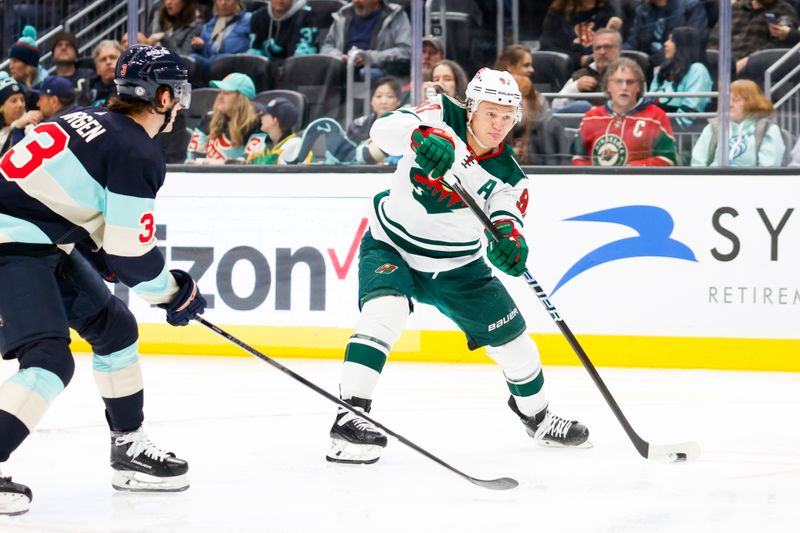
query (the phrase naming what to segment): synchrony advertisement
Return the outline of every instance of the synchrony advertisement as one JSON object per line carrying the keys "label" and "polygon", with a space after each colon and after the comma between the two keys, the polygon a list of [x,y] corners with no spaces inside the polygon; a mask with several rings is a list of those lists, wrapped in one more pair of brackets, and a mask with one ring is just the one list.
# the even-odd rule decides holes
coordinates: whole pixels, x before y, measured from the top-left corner
{"label": "synchrony advertisement", "polygon": [[[531,175],[529,208],[524,229],[531,251],[527,267],[596,365],[653,367],[800,370],[800,213],[794,212],[800,193],[800,179],[784,176],[624,175],[576,175]],[[191,272],[209,303],[205,317],[272,356],[339,358],[358,318],[357,292],[358,244],[367,227],[366,215],[373,194],[390,188],[391,174],[234,174],[218,173],[169,173],[157,203],[156,221],[159,244],[171,266]],[[426,361],[488,361],[482,349],[471,353],[456,326],[430,306],[418,304],[391,358]],[[125,287],[115,285],[112,289],[131,306],[142,324],[142,348],[144,352],[234,354],[238,350],[200,325],[174,329],[164,325],[163,310],[150,307]],[[550,315],[524,280],[498,274],[514,297],[547,364],[579,364]]]}

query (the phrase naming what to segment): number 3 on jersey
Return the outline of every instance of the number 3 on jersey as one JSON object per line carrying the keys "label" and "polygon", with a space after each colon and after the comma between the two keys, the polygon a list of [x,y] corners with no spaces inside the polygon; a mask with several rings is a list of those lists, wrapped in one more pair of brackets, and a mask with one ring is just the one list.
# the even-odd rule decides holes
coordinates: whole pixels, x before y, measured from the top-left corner
{"label": "number 3 on jersey", "polygon": [[140,219],[140,224],[142,224],[144,229],[138,236],[140,243],[145,244],[149,243],[153,238],[155,231],[155,226],[154,217],[152,213],[144,213]]}
{"label": "number 3 on jersey", "polygon": [[27,178],[41,166],[45,160],[51,159],[59,154],[66,148],[69,138],[61,126],[56,123],[42,123],[33,128],[32,132],[21,141],[12,147],[0,160],[0,171],[7,180],[23,180]]}

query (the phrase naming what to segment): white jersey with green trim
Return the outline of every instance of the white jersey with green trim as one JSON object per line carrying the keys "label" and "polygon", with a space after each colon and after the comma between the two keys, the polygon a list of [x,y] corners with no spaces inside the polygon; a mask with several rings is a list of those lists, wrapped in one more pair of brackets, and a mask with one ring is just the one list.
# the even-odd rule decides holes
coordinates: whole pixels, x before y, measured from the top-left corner
{"label": "white jersey with green trim", "polygon": [[386,115],[375,122],[369,135],[385,153],[402,156],[393,177],[391,189],[375,196],[369,216],[372,237],[393,246],[413,269],[425,272],[443,272],[465,265],[480,257],[483,238],[483,226],[461,198],[440,180],[431,179],[415,164],[415,153],[411,147],[411,135],[421,125],[443,129],[452,137],[455,145],[455,160],[451,171],[493,221],[511,219],[521,230],[528,202],[528,179],[513,157],[512,148],[504,143],[488,154],[477,158],[467,144],[467,111],[462,104],[444,95],[439,95],[415,108],[403,108]]}

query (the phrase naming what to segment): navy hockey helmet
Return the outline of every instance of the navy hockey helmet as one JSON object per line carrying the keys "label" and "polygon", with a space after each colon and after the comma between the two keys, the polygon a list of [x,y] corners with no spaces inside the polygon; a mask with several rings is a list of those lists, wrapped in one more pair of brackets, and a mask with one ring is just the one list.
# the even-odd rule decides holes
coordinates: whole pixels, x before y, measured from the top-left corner
{"label": "navy hockey helmet", "polygon": [[118,61],[115,73],[115,82],[118,95],[132,98],[148,102],[153,102],[159,87],[165,85],[171,88],[176,102],[180,103],[183,108],[188,108],[191,101],[191,86],[188,80],[188,72],[179,55],[165,48],[146,45],[134,45],[124,52]]}

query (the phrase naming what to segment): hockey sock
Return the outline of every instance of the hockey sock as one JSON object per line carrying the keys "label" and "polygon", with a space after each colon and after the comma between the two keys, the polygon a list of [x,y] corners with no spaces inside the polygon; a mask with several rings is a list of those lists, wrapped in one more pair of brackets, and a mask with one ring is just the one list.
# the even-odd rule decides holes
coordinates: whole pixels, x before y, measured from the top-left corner
{"label": "hockey sock", "polygon": [[367,399],[371,398],[390,350],[403,331],[409,312],[409,305],[406,296],[379,296],[364,303],[356,329],[349,341],[346,349],[340,388],[342,399],[357,397]]}
{"label": "hockey sock", "polygon": [[537,347],[530,337],[526,334],[522,334],[508,343],[498,346],[486,346],[487,354],[500,365],[506,378],[507,385],[520,411],[527,416],[532,416],[538,413],[548,405],[544,389],[544,379]]}
{"label": "hockey sock", "polygon": [[127,431],[140,427],[143,421],[143,384],[138,351],[138,328],[134,317],[122,301],[115,297],[111,297],[104,308],[94,316],[71,324],[92,347],[94,353],[92,361],[95,381],[106,407],[106,416],[112,430]]}
{"label": "hockey sock", "polygon": [[103,355],[93,354],[93,366],[95,381],[105,404],[108,422],[112,430],[123,431],[129,431],[140,427],[143,421],[143,382],[139,358],[137,341],[131,345],[118,351]]}
{"label": "hockey sock", "polygon": [[69,350],[67,339],[53,338],[37,341],[19,349],[17,353],[20,361],[20,370],[0,386],[0,462],[6,461],[10,455],[22,442],[37,424],[57,395],[61,393],[72,378],[74,371],[74,361]]}

